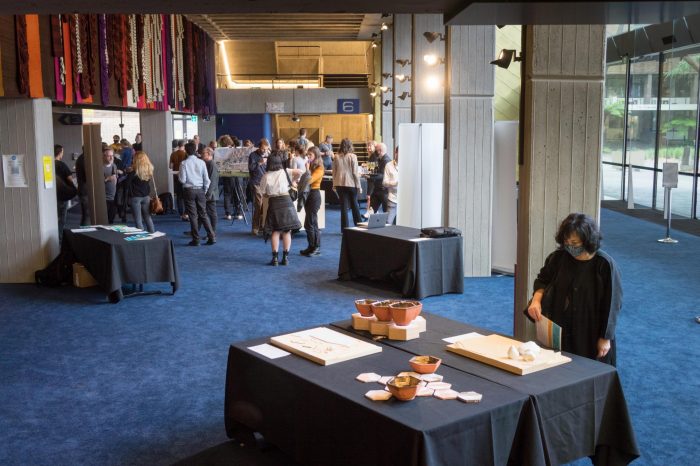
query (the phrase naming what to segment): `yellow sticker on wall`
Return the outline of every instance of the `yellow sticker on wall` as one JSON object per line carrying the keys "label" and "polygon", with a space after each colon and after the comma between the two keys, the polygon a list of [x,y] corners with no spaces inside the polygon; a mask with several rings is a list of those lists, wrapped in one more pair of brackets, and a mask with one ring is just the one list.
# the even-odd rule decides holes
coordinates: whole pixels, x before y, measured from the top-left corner
{"label": "yellow sticker on wall", "polygon": [[44,182],[45,188],[48,189],[53,188],[54,184],[54,161],[52,156],[43,156],[42,159],[43,164]]}

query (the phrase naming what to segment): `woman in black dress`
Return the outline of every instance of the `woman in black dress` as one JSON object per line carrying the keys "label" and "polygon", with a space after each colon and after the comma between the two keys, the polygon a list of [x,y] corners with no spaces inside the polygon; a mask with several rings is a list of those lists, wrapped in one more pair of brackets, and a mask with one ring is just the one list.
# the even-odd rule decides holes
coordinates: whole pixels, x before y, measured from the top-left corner
{"label": "woman in black dress", "polygon": [[622,291],[620,274],[613,259],[599,248],[601,236],[594,220],[584,214],[572,213],[563,220],[555,238],[559,248],[549,255],[534,284],[534,294],[526,312],[531,319],[537,321],[544,315],[562,327],[562,350],[610,364],[616,365],[615,338],[615,328],[622,302]]}

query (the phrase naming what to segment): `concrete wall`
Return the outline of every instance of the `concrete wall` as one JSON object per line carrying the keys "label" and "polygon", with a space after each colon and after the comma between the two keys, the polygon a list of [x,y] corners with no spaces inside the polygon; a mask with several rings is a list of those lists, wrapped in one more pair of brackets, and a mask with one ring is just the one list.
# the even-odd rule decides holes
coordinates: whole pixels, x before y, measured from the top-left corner
{"label": "concrete wall", "polygon": [[348,88],[336,89],[325,89],[268,90],[262,89],[239,90],[217,89],[217,110],[218,114],[249,113],[266,113],[266,102],[284,102],[284,113],[292,113],[293,109],[299,114],[314,114],[337,113],[337,99],[360,99],[360,113],[372,113],[371,99],[368,88]]}

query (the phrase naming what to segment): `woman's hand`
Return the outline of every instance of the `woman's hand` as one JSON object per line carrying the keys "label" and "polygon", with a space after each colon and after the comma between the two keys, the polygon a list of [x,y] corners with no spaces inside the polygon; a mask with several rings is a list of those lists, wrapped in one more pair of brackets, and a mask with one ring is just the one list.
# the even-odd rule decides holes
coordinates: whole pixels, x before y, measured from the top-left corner
{"label": "woman's hand", "polygon": [[539,289],[534,292],[533,296],[527,311],[529,315],[533,320],[538,321],[541,319],[542,312],[541,301],[544,291],[543,289]]}
{"label": "woman's hand", "polygon": [[605,357],[608,353],[611,347],[611,340],[600,338],[599,338],[597,343],[597,347],[598,351],[597,356],[598,359]]}

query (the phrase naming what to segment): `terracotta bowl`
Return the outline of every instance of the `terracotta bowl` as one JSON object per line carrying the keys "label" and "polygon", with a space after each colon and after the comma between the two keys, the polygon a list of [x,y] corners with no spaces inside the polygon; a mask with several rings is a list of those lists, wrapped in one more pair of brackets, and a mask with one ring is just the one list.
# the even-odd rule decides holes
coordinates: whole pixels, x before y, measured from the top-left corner
{"label": "terracotta bowl", "polygon": [[379,321],[388,321],[392,320],[390,305],[394,302],[390,300],[385,300],[383,301],[377,301],[371,304],[371,309],[372,311]]}
{"label": "terracotta bowl", "polygon": [[387,387],[394,397],[402,401],[406,401],[414,399],[416,396],[421,380],[412,376],[399,376],[391,378],[387,383]]}
{"label": "terracotta bowl", "polygon": [[409,362],[414,371],[421,374],[429,374],[433,373],[437,370],[441,363],[441,359],[433,356],[424,355],[420,356],[415,356],[409,360]]}
{"label": "terracotta bowl", "polygon": [[367,317],[372,317],[373,313],[371,306],[376,300],[370,299],[360,299],[355,301],[355,306],[357,310],[362,316]]}
{"label": "terracotta bowl", "polygon": [[390,306],[391,316],[392,320],[398,325],[403,326],[409,325],[420,313],[422,309],[422,303],[415,301],[401,301],[394,303]]}

